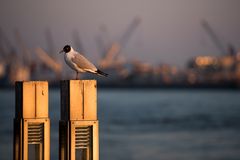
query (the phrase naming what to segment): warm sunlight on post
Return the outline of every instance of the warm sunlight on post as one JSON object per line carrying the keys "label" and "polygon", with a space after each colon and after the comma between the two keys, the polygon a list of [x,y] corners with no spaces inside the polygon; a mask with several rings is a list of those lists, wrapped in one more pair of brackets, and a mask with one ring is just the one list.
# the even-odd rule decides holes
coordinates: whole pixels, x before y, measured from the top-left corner
{"label": "warm sunlight on post", "polygon": [[48,115],[48,82],[44,81],[30,81],[28,82],[16,82],[15,94],[16,100],[15,104],[16,108],[15,108],[14,131],[14,160],[26,160],[30,159],[39,160],[50,160],[50,121]]}
{"label": "warm sunlight on post", "polygon": [[59,123],[59,147],[59,155],[61,160],[99,160],[99,142],[97,112],[97,97],[96,80],[67,80],[65,81],[61,81],[61,119]]}

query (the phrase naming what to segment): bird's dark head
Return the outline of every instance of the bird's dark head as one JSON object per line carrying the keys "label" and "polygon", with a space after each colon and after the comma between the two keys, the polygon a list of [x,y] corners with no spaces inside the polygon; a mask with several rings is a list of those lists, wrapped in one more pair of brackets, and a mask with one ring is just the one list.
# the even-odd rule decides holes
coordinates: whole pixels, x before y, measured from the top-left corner
{"label": "bird's dark head", "polygon": [[69,45],[65,45],[63,49],[64,50],[62,50],[58,53],[63,53],[61,52],[67,53],[71,51],[71,46]]}

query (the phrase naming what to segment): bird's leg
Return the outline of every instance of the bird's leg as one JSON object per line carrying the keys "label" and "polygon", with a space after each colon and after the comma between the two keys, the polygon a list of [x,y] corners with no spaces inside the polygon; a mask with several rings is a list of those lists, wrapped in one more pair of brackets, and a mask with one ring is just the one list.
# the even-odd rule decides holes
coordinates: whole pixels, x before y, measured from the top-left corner
{"label": "bird's leg", "polygon": [[78,72],[76,72],[76,80],[78,80]]}

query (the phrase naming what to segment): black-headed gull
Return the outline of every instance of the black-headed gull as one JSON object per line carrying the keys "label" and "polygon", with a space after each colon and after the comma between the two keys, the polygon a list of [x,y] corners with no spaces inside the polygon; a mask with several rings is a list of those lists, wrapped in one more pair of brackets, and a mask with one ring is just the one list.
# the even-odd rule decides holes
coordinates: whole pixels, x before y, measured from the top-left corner
{"label": "black-headed gull", "polygon": [[64,57],[65,61],[72,69],[76,71],[76,79],[78,79],[78,73],[81,72],[81,73],[88,72],[99,75],[101,75],[106,77],[108,74],[105,73],[96,68],[97,67],[93,64],[87,59],[82,55],[73,49],[70,45],[66,45],[59,53],[65,53]]}

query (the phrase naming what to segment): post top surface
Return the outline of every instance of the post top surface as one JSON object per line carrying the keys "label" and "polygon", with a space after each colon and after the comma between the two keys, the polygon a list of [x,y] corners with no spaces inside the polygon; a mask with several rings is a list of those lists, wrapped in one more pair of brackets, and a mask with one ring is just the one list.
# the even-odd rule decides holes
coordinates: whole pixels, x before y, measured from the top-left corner
{"label": "post top surface", "polygon": [[48,84],[48,81],[17,81],[14,83],[18,83],[16,84],[20,83],[21,85],[21,83],[28,84]]}
{"label": "post top surface", "polygon": [[89,79],[91,80],[84,79],[86,80],[60,80],[60,82],[96,82],[96,80],[94,79]]}

